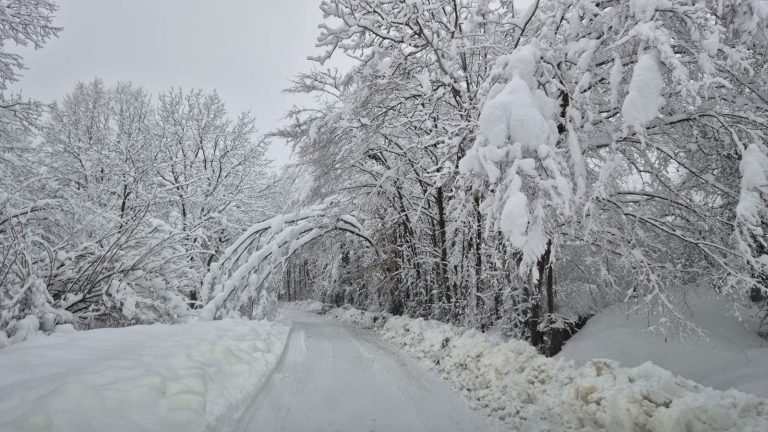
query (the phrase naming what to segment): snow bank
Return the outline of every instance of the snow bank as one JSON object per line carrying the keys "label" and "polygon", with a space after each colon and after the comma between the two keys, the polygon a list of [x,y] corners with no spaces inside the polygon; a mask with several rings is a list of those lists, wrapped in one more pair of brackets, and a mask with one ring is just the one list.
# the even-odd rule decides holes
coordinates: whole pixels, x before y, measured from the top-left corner
{"label": "snow bank", "polygon": [[298,301],[286,302],[281,302],[280,305],[281,308],[291,309],[323,315],[332,309],[336,309],[336,305],[330,303],[326,303],[320,302],[316,300],[296,300]]}
{"label": "snow bank", "polygon": [[338,320],[352,324],[363,328],[374,329],[381,328],[392,316],[391,314],[376,312],[369,312],[353,308],[351,305],[347,304],[342,307],[329,310],[326,314]]}
{"label": "snow bank", "polygon": [[[649,362],[633,368],[622,368],[616,361],[592,359],[579,368],[572,362],[540,355],[528,343],[517,340],[505,340],[500,337],[435,321],[373,314],[348,308],[333,309],[328,314],[353,323],[362,323],[367,327],[377,327],[384,337],[429,367],[438,371],[477,408],[507,423],[513,428],[526,431],[635,431],[664,432],[763,431],[768,430],[768,401],[735,390],[717,391],[678,376]],[[371,324],[374,316],[378,316],[375,325]]]}
{"label": "snow bank", "polygon": [[246,401],[265,380],[280,357],[289,332],[288,324],[280,322],[223,320],[210,322],[197,322],[180,325],[157,325],[86,331],[58,331],[50,336],[33,336],[29,340],[0,350],[0,431],[111,431],[198,431],[231,429]]}
{"label": "snow bank", "polygon": [[686,297],[686,306],[679,309],[684,312],[688,310],[686,318],[706,332],[706,337],[690,336],[683,340],[679,338],[650,333],[646,330],[649,324],[653,324],[659,319],[644,312],[627,314],[628,305],[615,305],[592,317],[583,329],[568,341],[558,356],[581,365],[595,357],[606,358],[621,362],[625,366],[636,366],[646,361],[650,361],[676,374],[714,388],[724,390],[732,388],[768,399],[768,341],[757,335],[759,324],[755,311],[742,310],[742,318],[735,316],[732,303],[710,294],[690,292]]}
{"label": "snow bank", "polygon": [[324,313],[332,307],[321,302],[313,300],[300,300],[293,302],[283,302],[280,306],[290,309],[303,311],[320,314]]}
{"label": "snow bank", "polygon": [[682,431],[768,431],[768,401],[733,390],[722,392],[703,387],[648,362],[634,368],[621,368],[617,362],[609,360],[590,360],[582,367],[575,367],[573,363],[540,355],[527,343],[515,340],[504,341],[497,337],[433,321],[394,317],[383,326],[384,337],[438,371],[479,408],[515,427],[525,430],[568,430],[651,431],[667,432]]}
{"label": "snow bank", "polygon": [[312,300],[303,300],[299,301],[282,303],[282,307],[314,313],[327,315],[335,319],[360,327],[370,329],[380,329],[388,319],[392,317],[391,314],[380,312],[371,312],[357,309],[348,304],[341,307],[336,307],[332,304],[324,303]]}

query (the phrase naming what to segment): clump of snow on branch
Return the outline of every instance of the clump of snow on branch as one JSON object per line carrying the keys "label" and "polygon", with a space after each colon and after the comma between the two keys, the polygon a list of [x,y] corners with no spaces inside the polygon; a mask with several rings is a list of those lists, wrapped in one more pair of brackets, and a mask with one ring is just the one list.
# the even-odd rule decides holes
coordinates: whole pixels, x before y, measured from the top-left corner
{"label": "clump of snow on branch", "polygon": [[[524,253],[520,273],[526,272],[544,252],[547,241],[543,197],[561,213],[570,213],[573,188],[565,162],[555,147],[557,136],[555,113],[556,102],[539,89],[535,77],[536,66],[540,60],[540,51],[530,46],[522,46],[509,55],[499,57],[490,76],[499,82],[492,86],[479,118],[480,137],[460,162],[459,168],[464,175],[480,175],[497,188],[482,205],[483,211],[507,237],[511,244]],[[574,155],[574,167],[581,179],[577,194],[583,193],[583,166],[578,141],[575,136],[568,146]],[[531,187],[538,191],[530,194]]]}
{"label": "clump of snow on branch", "polygon": [[659,69],[658,62],[653,54],[646,53],[641,55],[633,69],[633,73],[629,88],[629,92],[622,106],[622,114],[626,125],[639,129],[660,115],[660,110],[664,103],[664,99],[661,94],[663,89],[663,78]]}

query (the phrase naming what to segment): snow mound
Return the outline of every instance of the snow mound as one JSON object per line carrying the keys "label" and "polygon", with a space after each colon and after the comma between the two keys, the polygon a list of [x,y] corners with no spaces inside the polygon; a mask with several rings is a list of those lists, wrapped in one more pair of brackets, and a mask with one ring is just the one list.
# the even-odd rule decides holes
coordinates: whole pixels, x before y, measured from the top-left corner
{"label": "snow mound", "polygon": [[371,312],[357,309],[348,304],[341,307],[335,307],[334,305],[312,300],[299,300],[301,301],[287,302],[281,305],[285,308],[320,314],[324,314],[343,322],[351,324],[355,326],[370,329],[380,329],[388,319],[392,317],[391,314],[380,312]]}
{"label": "snow mound", "polygon": [[245,403],[268,376],[282,353],[290,329],[287,323],[259,321],[223,320],[210,322],[196,322],[179,325],[156,325],[74,332],[57,332],[50,336],[34,336],[26,341],[0,350],[0,431],[112,431],[198,431],[231,429]]}
{"label": "snow mound", "polygon": [[381,328],[392,316],[391,314],[376,312],[369,312],[353,308],[351,305],[347,304],[342,307],[332,309],[326,313],[327,315],[343,322],[349,323],[363,328],[372,329]]}
{"label": "snow mound", "polygon": [[647,327],[657,322],[658,316],[648,316],[647,312],[627,313],[631,305],[615,305],[591,318],[583,329],[567,342],[559,357],[574,361],[580,365],[595,357],[606,358],[620,362],[625,366],[635,366],[650,361],[676,374],[714,388],[724,390],[732,388],[768,399],[768,341],[758,336],[757,331],[759,324],[755,311],[741,310],[742,317],[735,316],[733,305],[728,301],[709,294],[691,292],[686,295],[685,305],[680,307],[680,311],[687,311],[687,319],[706,332],[706,336],[691,335],[684,339],[647,332]]}
{"label": "snow mound", "polygon": [[515,340],[505,341],[495,336],[438,322],[393,316],[382,328],[383,336],[430,367],[437,370],[479,408],[521,430],[548,431],[647,431],[651,432],[726,431],[768,431],[768,401],[733,390],[723,392],[704,387],[692,381],[679,377],[649,362],[634,368],[621,368],[618,362],[598,359],[589,361],[582,367],[576,367],[573,363],[540,355],[526,342]]}
{"label": "snow mound", "polygon": [[281,307],[284,307],[289,309],[302,311],[319,314],[324,313],[329,309],[328,305],[318,301],[312,300],[298,300],[300,301],[289,302],[285,302],[281,303]]}

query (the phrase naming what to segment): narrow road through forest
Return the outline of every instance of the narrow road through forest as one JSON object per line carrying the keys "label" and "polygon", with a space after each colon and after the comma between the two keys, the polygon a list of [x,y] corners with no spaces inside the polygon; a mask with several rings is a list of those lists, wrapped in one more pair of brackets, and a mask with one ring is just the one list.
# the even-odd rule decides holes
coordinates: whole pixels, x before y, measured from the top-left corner
{"label": "narrow road through forest", "polygon": [[286,351],[271,378],[253,399],[240,420],[237,430],[244,432],[374,432],[460,431],[479,432],[498,430],[482,414],[472,411],[459,394],[455,392],[435,373],[419,365],[371,331],[357,328],[314,314],[282,309],[283,314],[293,322],[294,327],[287,344]]}

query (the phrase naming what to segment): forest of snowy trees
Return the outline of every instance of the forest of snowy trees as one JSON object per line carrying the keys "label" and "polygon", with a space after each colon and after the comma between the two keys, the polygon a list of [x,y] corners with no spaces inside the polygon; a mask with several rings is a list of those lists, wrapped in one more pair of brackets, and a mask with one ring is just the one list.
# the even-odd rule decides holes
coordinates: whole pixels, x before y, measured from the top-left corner
{"label": "forest of snowy trees", "polygon": [[[82,328],[174,321],[196,305],[201,279],[224,247],[250,225],[274,213],[270,184],[276,182],[267,171],[264,139],[256,137],[253,117],[249,114],[231,115],[218,94],[175,89],[156,95],[128,82],[108,87],[99,80],[78,84],[64,99],[47,106],[8,92],[8,86],[18,79],[22,58],[4,52],[1,58],[2,86],[0,169],[0,344],[23,340],[27,333],[39,328],[50,332],[56,324],[73,323]],[[52,2],[18,0],[2,6],[0,36],[7,43],[40,47],[61,30],[51,23],[56,7]]]}
{"label": "forest of snowy trees", "polygon": [[99,80],[79,85],[63,100],[52,105],[43,120],[33,126],[38,135],[21,135],[19,140],[4,148],[2,257],[3,305],[2,327],[13,329],[13,323],[33,311],[43,329],[51,329],[56,323],[73,322],[88,327],[173,320],[195,302],[201,279],[224,246],[251,224],[268,215],[269,188],[263,140],[255,139],[253,120],[248,114],[230,118],[222,100],[214,93],[171,91],[153,97],[140,87],[123,83],[107,89]]}
{"label": "forest of snowy trees", "polygon": [[[138,83],[105,84],[98,79],[76,85],[66,97],[47,106],[8,91],[23,66],[21,57],[5,51],[9,43],[41,47],[61,30],[51,22],[57,6],[49,0],[10,0],[0,8],[0,206],[0,346],[25,339],[27,332],[66,323],[85,328],[174,320],[192,314],[211,319],[235,312],[255,318],[274,316],[278,294],[289,300],[305,298],[486,329],[495,328],[553,355],[588,318],[609,305],[626,301],[660,315],[659,331],[697,331],[680,310],[680,300],[690,287],[704,287],[734,301],[766,302],[768,288],[768,2],[761,0],[323,0],[316,69],[295,77],[288,92],[314,95],[315,104],[290,110],[284,125],[259,137],[251,114],[231,115],[217,93],[176,89],[153,95]],[[275,174],[265,156],[267,140],[283,140],[294,148],[295,161]],[[343,55],[354,64],[342,72],[321,65]]]}
{"label": "forest of snowy trees", "polygon": [[704,287],[734,298],[765,299],[768,270],[766,223],[768,103],[767,34],[768,2],[747,0],[513,1],[428,1],[326,0],[320,6],[329,19],[322,26],[320,63],[341,51],[357,63],[347,75],[321,69],[299,76],[290,91],[316,93],[321,105],[290,112],[291,124],[277,134],[293,143],[308,182],[305,201],[330,200],[329,211],[356,214],[373,237],[377,252],[354,238],[327,237],[295,254],[292,261],[310,268],[312,294],[326,300],[480,327],[500,326],[506,333],[553,353],[576,325],[610,303],[633,300],[665,317],[659,330],[685,329],[689,324],[679,310],[679,298],[692,286]]}

